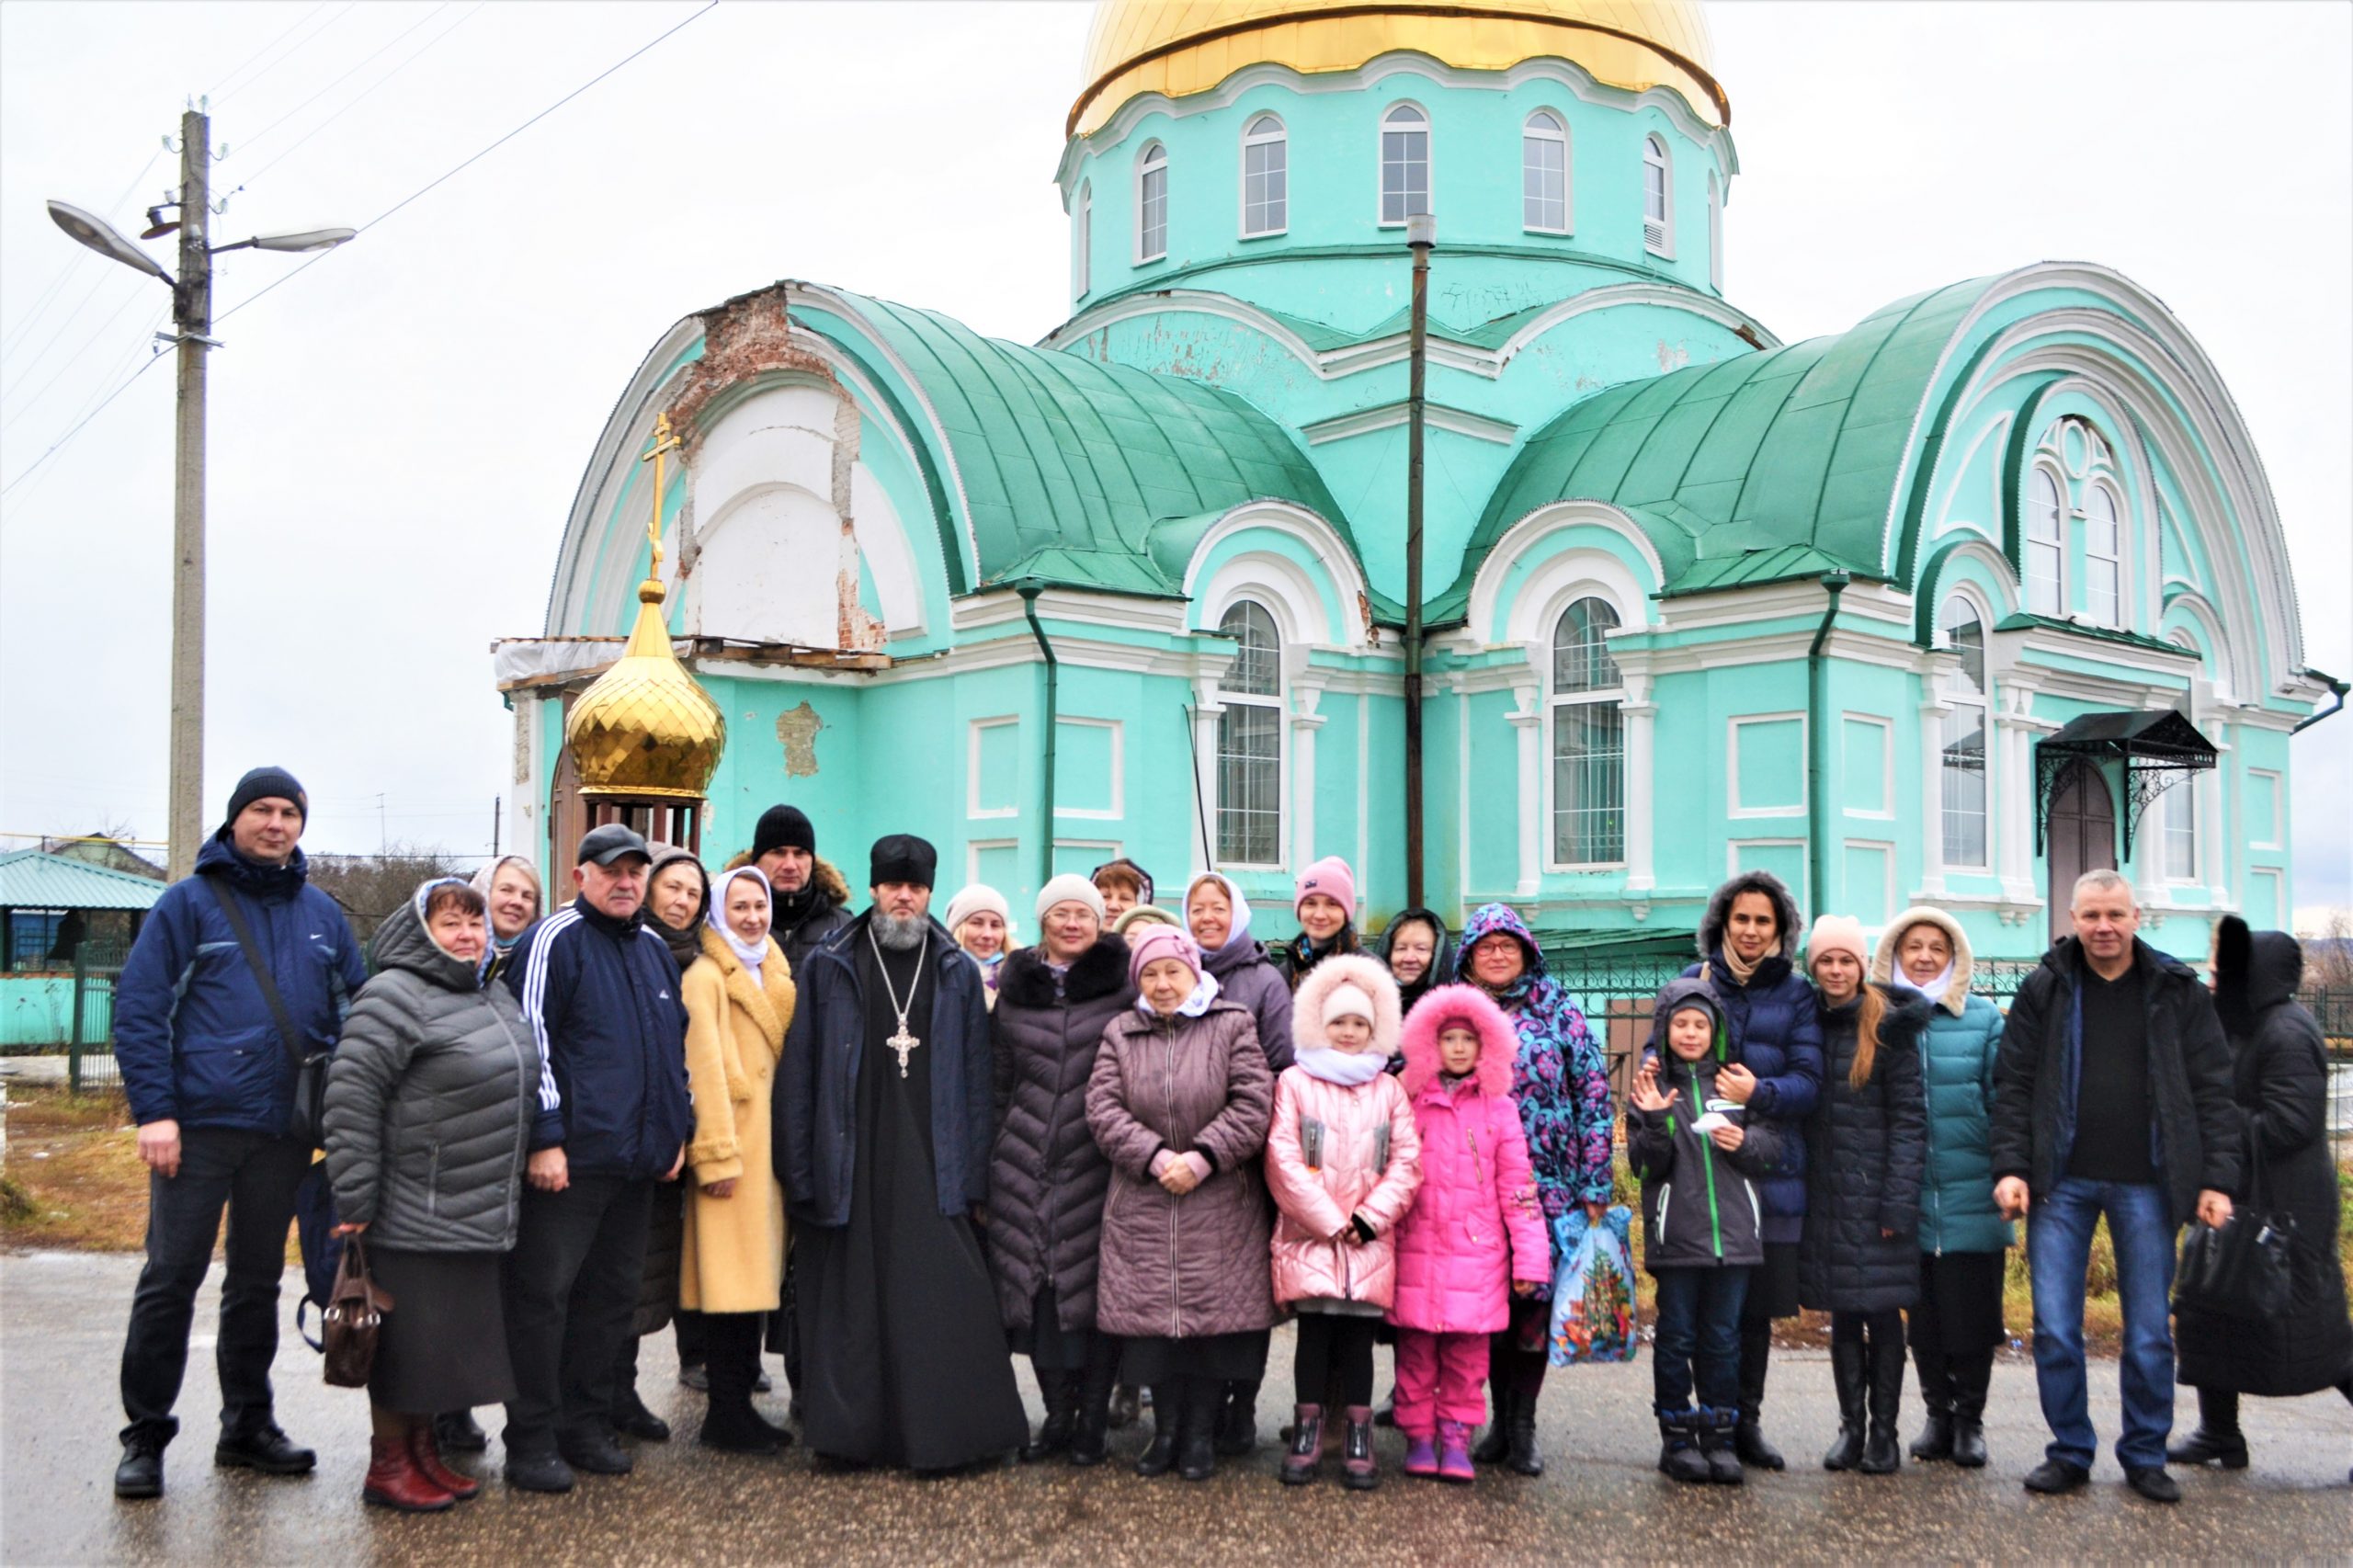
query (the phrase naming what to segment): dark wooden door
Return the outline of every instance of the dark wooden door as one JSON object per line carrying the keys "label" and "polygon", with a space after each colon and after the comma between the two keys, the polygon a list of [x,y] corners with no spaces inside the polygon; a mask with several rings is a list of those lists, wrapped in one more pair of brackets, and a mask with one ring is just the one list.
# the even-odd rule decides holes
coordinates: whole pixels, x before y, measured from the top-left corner
{"label": "dark wooden door", "polygon": [[2052,800],[2046,826],[2051,937],[2054,940],[2073,933],[2070,906],[2075,881],[2086,871],[2097,869],[2116,869],[2116,829],[2113,798],[2097,767],[2079,760],[2069,766]]}

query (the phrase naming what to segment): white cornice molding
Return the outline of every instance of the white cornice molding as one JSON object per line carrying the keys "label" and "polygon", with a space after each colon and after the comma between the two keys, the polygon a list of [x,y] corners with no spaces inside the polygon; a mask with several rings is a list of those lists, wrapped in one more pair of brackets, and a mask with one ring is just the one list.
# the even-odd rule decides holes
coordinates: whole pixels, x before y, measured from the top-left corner
{"label": "white cornice molding", "polygon": [[[1300,427],[1299,433],[1312,447],[1405,425],[1410,419],[1411,401],[1402,400],[1324,419]],[[1425,416],[1427,426],[1508,447],[1517,441],[1521,427],[1515,424],[1446,406],[1425,403]]]}
{"label": "white cornice molding", "polygon": [[[1039,594],[1038,609],[1041,619],[1082,622],[1178,637],[1188,636],[1185,602],[1176,599],[1149,598],[1049,586]],[[951,629],[959,633],[1027,620],[1020,595],[1011,587],[994,587],[956,598],[951,608]]]}

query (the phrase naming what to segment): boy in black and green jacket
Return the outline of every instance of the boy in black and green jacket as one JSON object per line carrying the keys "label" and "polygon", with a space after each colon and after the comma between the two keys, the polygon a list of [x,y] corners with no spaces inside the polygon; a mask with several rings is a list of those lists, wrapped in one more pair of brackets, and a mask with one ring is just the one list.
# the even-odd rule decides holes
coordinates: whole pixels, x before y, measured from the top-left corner
{"label": "boy in black and green jacket", "polygon": [[[1778,1136],[1768,1122],[1745,1127],[1744,1107],[1718,1095],[1714,1085],[1726,1051],[1722,1007],[1706,980],[1682,977],[1664,987],[1655,1004],[1656,1034],[1666,1053],[1646,1057],[1634,1083],[1627,1117],[1627,1154],[1643,1188],[1644,1265],[1656,1279],[1654,1400],[1664,1441],[1658,1468],[1678,1481],[1738,1484],[1745,1478],[1731,1440],[1737,1419],[1740,1312],[1750,1269],[1762,1263],[1761,1209],[1755,1181],[1775,1167]],[[1701,1403],[1696,1411],[1689,1404],[1696,1385]]]}

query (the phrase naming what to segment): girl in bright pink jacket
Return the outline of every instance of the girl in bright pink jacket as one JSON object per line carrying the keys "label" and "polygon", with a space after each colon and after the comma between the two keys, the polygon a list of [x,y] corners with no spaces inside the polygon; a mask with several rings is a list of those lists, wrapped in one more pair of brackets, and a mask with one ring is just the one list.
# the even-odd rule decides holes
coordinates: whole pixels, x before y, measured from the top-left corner
{"label": "girl in bright pink jacket", "polygon": [[1276,1301],[1299,1314],[1295,1371],[1297,1413],[1281,1479],[1291,1485],[1313,1481],[1319,1468],[1327,1388],[1337,1382],[1346,1415],[1342,1481],[1353,1490],[1377,1485],[1371,1424],[1374,1330],[1395,1293],[1394,1231],[1413,1203],[1418,1182],[1418,1133],[1404,1091],[1387,1067],[1397,1048],[1401,1024],[1397,986],[1383,966],[1366,956],[1330,956],[1303,977],[1292,1003],[1293,1063],[1278,1078],[1264,1169],[1279,1212],[1271,1244]]}
{"label": "girl in bright pink jacket", "polygon": [[1472,1482],[1471,1431],[1485,1413],[1488,1335],[1508,1324],[1511,1296],[1530,1296],[1546,1282],[1552,1256],[1518,1109],[1509,1095],[1518,1042],[1513,1024],[1490,998],[1473,985],[1449,984],[1427,993],[1404,1022],[1403,1089],[1412,1105],[1420,1137],[1422,1187],[1398,1233],[1395,1297],[1388,1317],[1399,1328],[1395,1422],[1407,1437],[1406,1472],[1462,1483]]}

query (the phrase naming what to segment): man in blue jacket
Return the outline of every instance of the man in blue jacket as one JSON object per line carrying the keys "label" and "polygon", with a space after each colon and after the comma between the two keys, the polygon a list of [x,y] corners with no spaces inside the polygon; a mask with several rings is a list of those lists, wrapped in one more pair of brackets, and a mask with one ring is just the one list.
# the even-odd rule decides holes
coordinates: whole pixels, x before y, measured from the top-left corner
{"label": "man in blue jacket", "polygon": [[568,1492],[577,1471],[620,1475],[634,1465],[608,1427],[616,1356],[627,1335],[640,1289],[654,1182],[676,1179],[692,1123],[684,1054],[686,1018],[676,968],[662,937],[645,925],[642,906],[651,859],[645,840],[626,826],[607,824],[584,835],[578,846],[578,898],[527,930],[506,973],[534,1034],[543,1062],[517,1244],[505,1262],[506,1325],[518,1394],[507,1406],[506,1479],[520,1491]]}
{"label": "man in blue jacket", "polygon": [[[276,1425],[269,1371],[278,1343],[278,1294],[296,1191],[313,1151],[287,1136],[296,1075],[294,1057],[333,1048],[351,995],[367,979],[360,950],[334,899],[307,884],[301,838],[308,805],[300,783],[281,768],[251,770],[232,793],[225,823],[199,851],[195,874],[165,891],[144,925],[116,985],[116,1053],[151,1186],[147,1256],[136,1290],[119,1372],[127,1424],[115,1483],[119,1498],[153,1498],[163,1492],[163,1451],[179,1429],[172,1412],[184,1378],[193,1312],[226,1207],[226,1262],[216,1355],[222,1405],[215,1463],[279,1474],[304,1474],[315,1465],[313,1451],[295,1446]],[[300,1040],[283,1040],[258,976],[223,905],[234,900]]]}

